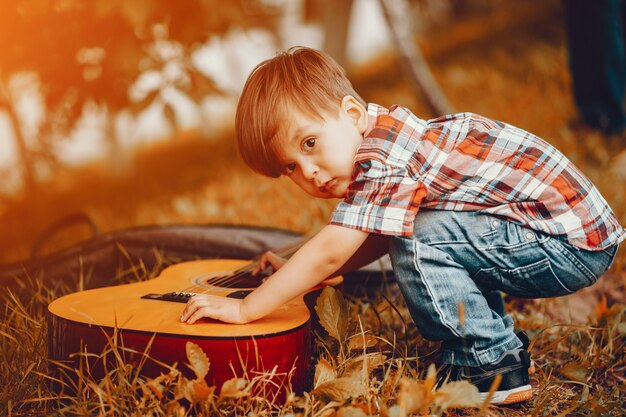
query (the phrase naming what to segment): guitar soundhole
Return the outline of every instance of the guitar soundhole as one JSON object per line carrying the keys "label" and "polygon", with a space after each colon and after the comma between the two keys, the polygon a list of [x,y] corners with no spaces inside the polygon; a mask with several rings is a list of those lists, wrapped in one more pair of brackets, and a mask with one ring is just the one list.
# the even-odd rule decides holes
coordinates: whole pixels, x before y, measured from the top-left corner
{"label": "guitar soundhole", "polygon": [[213,276],[208,274],[202,275],[195,280],[197,284],[202,285],[229,288],[256,288],[261,284],[266,275],[260,274],[253,276],[250,273],[240,274],[235,275],[229,274],[221,274],[217,276]]}

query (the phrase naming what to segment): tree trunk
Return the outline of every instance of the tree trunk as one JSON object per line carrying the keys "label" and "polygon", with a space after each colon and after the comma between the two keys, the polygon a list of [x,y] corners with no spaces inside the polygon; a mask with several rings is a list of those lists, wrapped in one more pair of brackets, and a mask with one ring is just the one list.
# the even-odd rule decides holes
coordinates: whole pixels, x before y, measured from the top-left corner
{"label": "tree trunk", "polygon": [[22,174],[22,178],[23,190],[31,191],[35,188],[36,182],[36,177],[34,169],[34,162],[29,151],[26,141],[21,129],[21,123],[13,105],[12,99],[4,82],[0,79],[0,109],[4,108],[9,118],[17,147],[18,157],[18,166]]}
{"label": "tree trunk", "polygon": [[105,129],[107,139],[110,145],[109,148],[110,172],[113,176],[120,177],[127,175],[131,171],[133,166],[132,157],[132,152],[128,148],[124,150],[124,146],[120,142],[121,139],[118,135],[116,125],[116,121],[117,113],[108,108],[106,108],[107,118]]}
{"label": "tree trunk", "polygon": [[337,61],[341,66],[345,68],[347,63],[347,58],[346,51],[351,9],[352,9],[353,0],[324,0],[323,5],[324,44],[322,49]]}
{"label": "tree trunk", "polygon": [[384,15],[393,37],[393,41],[401,56],[403,65],[412,85],[416,93],[424,97],[434,116],[452,113],[452,108],[431,72],[428,65],[421,51],[416,44],[410,24],[410,19],[409,6],[406,0],[380,0]]}

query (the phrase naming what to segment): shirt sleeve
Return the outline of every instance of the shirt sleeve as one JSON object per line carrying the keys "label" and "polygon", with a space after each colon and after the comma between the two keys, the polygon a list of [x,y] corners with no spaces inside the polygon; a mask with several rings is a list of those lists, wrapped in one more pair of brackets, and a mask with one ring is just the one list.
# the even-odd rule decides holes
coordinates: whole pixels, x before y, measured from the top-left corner
{"label": "shirt sleeve", "polygon": [[333,213],[329,224],[338,225],[371,233],[408,236],[412,234],[414,219],[419,209],[420,203],[426,194],[426,187],[419,181],[412,179],[407,173],[407,169],[403,167],[388,165],[373,159],[356,163],[353,180],[347,191],[344,200],[338,204]]}

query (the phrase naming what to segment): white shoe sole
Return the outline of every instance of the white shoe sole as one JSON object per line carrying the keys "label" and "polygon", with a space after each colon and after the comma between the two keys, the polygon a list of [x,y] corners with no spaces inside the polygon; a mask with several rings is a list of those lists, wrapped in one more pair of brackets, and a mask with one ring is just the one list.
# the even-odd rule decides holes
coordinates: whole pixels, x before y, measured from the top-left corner
{"label": "white shoe sole", "polygon": [[[512,404],[524,401],[531,399],[533,394],[531,385],[526,385],[509,390],[505,391],[496,391],[490,401],[491,404],[498,405],[503,405]],[[482,402],[486,399],[489,393],[481,393],[480,395]]]}

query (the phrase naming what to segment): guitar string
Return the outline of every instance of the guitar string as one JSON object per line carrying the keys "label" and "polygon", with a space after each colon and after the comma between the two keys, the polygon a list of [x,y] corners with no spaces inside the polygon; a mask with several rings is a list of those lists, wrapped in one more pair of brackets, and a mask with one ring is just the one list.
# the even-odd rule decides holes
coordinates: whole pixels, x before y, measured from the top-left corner
{"label": "guitar string", "polygon": [[[214,278],[210,281],[212,285],[225,288],[229,288],[238,283],[238,281],[243,279],[246,275],[254,271],[258,265],[258,261],[255,261],[244,266],[224,276]],[[287,257],[293,254],[296,250],[300,248],[304,242],[301,240],[296,241],[296,242],[281,248],[275,251],[276,254],[281,257]]]}
{"label": "guitar string", "polygon": [[[195,284],[182,290],[182,292],[192,292],[196,294],[209,294],[213,289],[213,287],[226,288],[231,288],[249,274],[253,272],[256,268],[258,264],[258,259],[225,275],[209,278],[211,287],[207,288],[201,285]],[[292,255],[309,239],[307,238],[302,238],[290,244],[273,251],[280,257],[288,257]]]}
{"label": "guitar string", "polygon": [[[258,264],[257,260],[233,271],[226,275],[211,278],[209,282],[211,286],[210,288],[205,288],[200,285],[196,285],[200,290],[199,294],[205,294],[210,293],[213,289],[213,287],[226,288],[231,288],[236,285],[255,270]],[[294,253],[301,245],[299,241],[298,243],[282,248],[275,252],[279,257],[284,257]]]}

